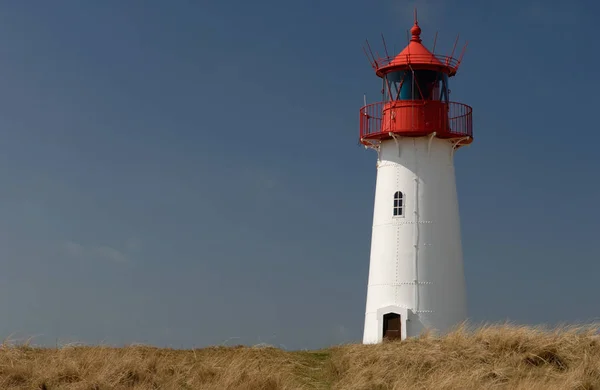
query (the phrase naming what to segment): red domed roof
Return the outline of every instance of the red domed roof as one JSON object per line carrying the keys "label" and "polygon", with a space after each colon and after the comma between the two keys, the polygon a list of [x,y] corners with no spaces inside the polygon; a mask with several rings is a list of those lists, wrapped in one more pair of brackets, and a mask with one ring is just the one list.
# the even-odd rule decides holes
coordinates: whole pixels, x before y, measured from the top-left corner
{"label": "red domed roof", "polygon": [[387,73],[393,71],[409,69],[428,69],[440,71],[446,73],[451,76],[455,74],[458,66],[458,61],[450,57],[433,54],[422,43],[420,36],[421,30],[416,19],[411,31],[412,36],[408,45],[396,56],[377,61],[379,65],[376,70],[377,75],[381,77]]}
{"label": "red domed roof", "polygon": [[445,66],[436,57],[433,53],[432,53],[423,45],[420,37],[421,29],[416,21],[415,24],[411,29],[412,38],[409,43],[388,65],[405,65],[409,64],[413,65],[418,64],[431,64],[439,66]]}

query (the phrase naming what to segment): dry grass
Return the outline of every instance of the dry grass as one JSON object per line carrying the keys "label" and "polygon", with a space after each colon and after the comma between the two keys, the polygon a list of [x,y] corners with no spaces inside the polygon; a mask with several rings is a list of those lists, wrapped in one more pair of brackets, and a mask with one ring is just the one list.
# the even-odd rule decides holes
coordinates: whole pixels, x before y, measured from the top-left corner
{"label": "dry grass", "polygon": [[600,389],[600,343],[596,327],[545,329],[505,325],[485,327],[470,331],[464,327],[441,339],[427,335],[417,339],[373,345],[344,345],[321,351],[288,352],[268,347],[216,347],[193,350],[175,350],[138,346],[122,348],[73,346],[51,349],[44,349],[6,343],[0,347],[0,389],[223,389],[346,389],[350,390],[419,389]]}

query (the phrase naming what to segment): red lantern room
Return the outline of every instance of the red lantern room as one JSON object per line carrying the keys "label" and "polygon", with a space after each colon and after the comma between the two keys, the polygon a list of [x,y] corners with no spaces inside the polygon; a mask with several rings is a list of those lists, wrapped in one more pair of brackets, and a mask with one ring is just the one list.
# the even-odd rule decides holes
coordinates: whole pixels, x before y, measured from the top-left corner
{"label": "red lantern room", "polygon": [[450,101],[449,79],[456,74],[465,50],[458,59],[432,53],[423,45],[420,37],[421,29],[418,24],[415,10],[415,23],[410,31],[412,36],[407,46],[397,55],[377,58],[371,53],[369,60],[377,75],[383,82],[383,101],[367,105],[361,108],[360,117],[360,142],[366,146],[371,146],[380,141],[391,138],[395,135],[403,137],[417,137],[434,135],[439,138],[456,139],[457,146],[472,143],[472,108],[464,104]]}

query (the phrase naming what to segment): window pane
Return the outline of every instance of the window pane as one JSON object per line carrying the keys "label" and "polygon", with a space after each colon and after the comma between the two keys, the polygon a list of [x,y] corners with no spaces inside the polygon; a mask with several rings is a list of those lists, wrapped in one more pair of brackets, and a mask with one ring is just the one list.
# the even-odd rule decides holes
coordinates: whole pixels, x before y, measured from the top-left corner
{"label": "window pane", "polygon": [[437,83],[439,83],[439,75],[437,72],[429,70],[416,70],[415,73],[416,84],[414,93],[415,97],[414,99],[419,99],[430,100]]}
{"label": "window pane", "polygon": [[400,191],[398,191],[394,193],[394,197],[393,214],[395,216],[402,216],[403,214],[403,193]]}
{"label": "window pane", "polygon": [[445,74],[443,74],[442,77],[442,88],[440,98],[441,101],[447,102],[449,97],[448,92],[448,76]]}
{"label": "window pane", "polygon": [[404,81],[402,85],[401,91],[399,96],[399,100],[412,100],[414,92],[412,87],[413,85],[413,81],[412,72],[409,71],[404,74]]}

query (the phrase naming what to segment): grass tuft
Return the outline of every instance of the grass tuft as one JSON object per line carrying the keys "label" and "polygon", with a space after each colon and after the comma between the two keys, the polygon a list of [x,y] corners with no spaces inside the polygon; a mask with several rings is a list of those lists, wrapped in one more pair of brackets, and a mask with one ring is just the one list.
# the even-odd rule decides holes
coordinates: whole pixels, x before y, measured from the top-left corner
{"label": "grass tuft", "polygon": [[597,327],[562,327],[551,329],[504,324],[470,329],[463,325],[445,337],[438,337],[430,333],[402,342],[393,341],[375,345],[350,344],[317,351],[284,351],[268,345],[202,348],[191,350],[160,349],[147,346],[132,346],[123,348],[68,346],[53,348],[34,348],[27,342],[23,344],[4,342],[0,347],[0,389],[87,389],[91,390],[118,389],[223,389],[242,390],[333,389],[355,390],[398,389],[550,389],[600,389],[600,340]]}

